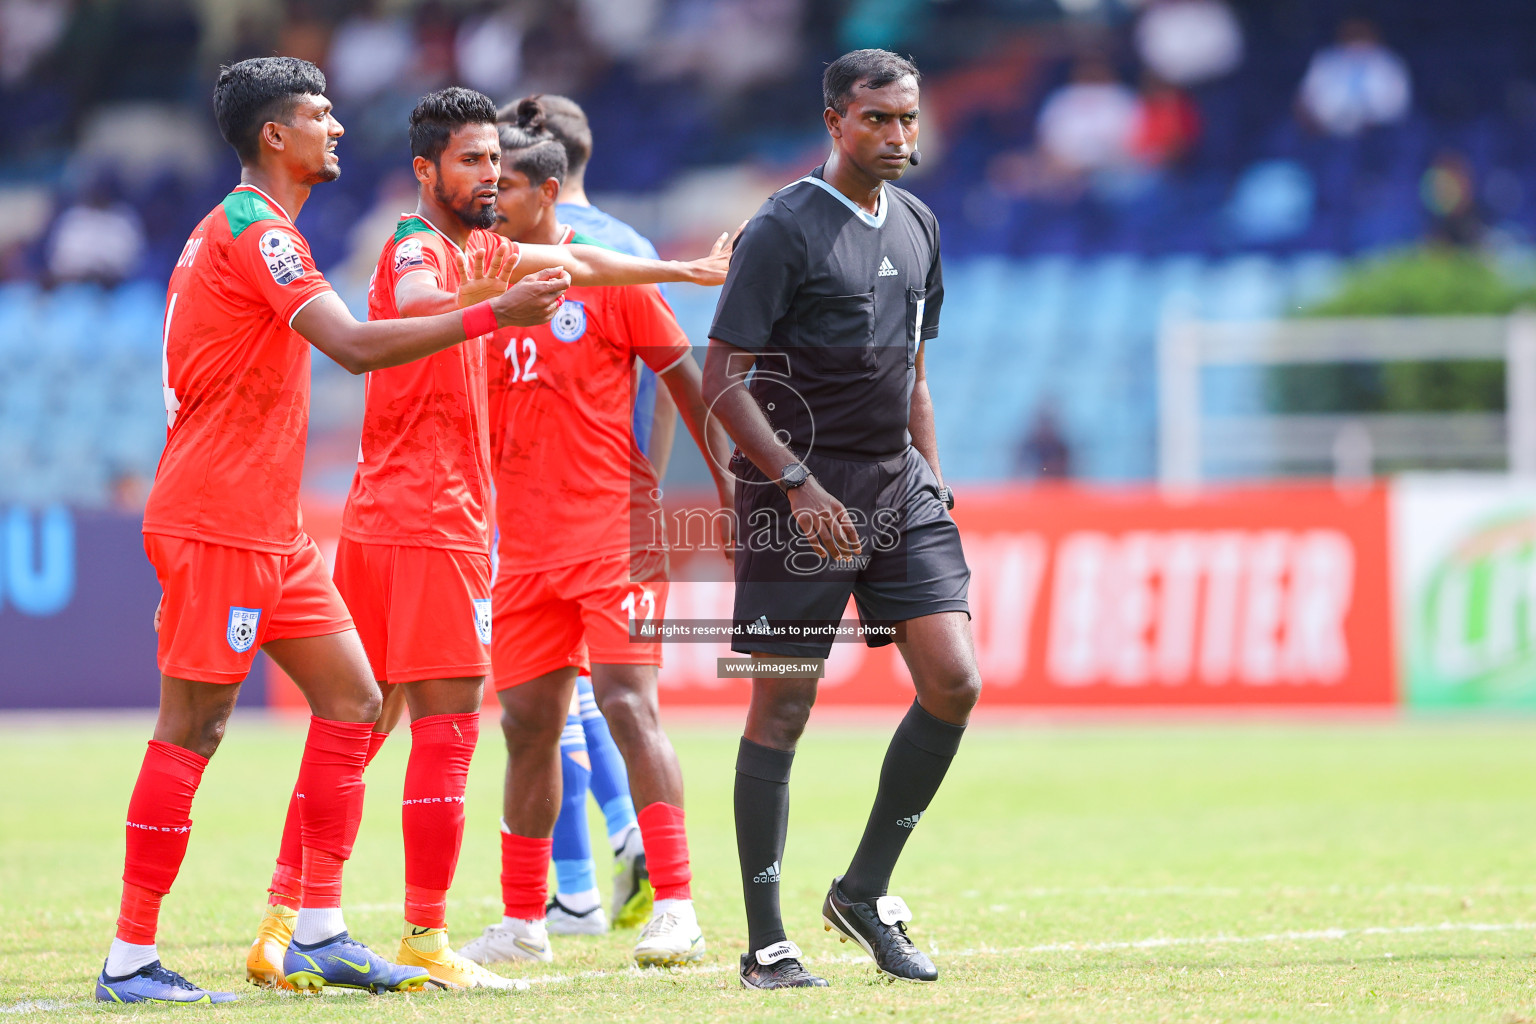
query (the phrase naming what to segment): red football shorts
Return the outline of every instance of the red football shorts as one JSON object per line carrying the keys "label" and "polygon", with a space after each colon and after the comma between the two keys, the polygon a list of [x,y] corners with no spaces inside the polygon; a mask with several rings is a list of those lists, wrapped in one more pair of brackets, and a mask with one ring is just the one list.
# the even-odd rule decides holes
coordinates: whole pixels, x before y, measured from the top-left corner
{"label": "red football shorts", "polygon": [[376,680],[396,684],[423,680],[485,676],[491,669],[491,566],[490,555],[445,549],[359,542],[342,537],[337,546],[334,581],[353,616]]}
{"label": "red football shorts", "polygon": [[308,536],[297,553],[284,556],[157,534],[145,534],[145,548],[163,589],[157,664],[164,675],[204,682],[234,684],[244,681],[257,651],[267,641],[334,634],[353,628],[353,621],[332,580],[317,545]]}
{"label": "red football shorts", "polygon": [[663,618],[668,589],[664,577],[643,583],[630,582],[630,554],[624,553],[592,561],[528,574],[498,576],[493,591],[494,627],[493,662],[496,689],[503,690],[569,665],[588,671],[591,663],[661,665],[661,644],[655,641],[630,642],[631,624]]}

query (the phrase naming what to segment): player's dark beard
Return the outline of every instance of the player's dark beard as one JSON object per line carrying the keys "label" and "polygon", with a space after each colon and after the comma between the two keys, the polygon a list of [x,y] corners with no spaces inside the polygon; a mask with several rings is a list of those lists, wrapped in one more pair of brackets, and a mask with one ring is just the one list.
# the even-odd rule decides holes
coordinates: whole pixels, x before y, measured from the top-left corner
{"label": "player's dark beard", "polygon": [[453,212],[465,226],[471,228],[490,229],[497,223],[497,211],[494,203],[481,207],[472,195],[468,201],[455,206],[452,196],[447,194],[440,181],[433,186],[434,197],[439,204]]}

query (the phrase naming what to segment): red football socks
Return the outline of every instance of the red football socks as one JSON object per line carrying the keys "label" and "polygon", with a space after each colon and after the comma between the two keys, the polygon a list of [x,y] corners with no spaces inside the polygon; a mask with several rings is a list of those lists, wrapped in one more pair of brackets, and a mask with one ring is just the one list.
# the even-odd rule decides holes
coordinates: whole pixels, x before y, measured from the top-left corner
{"label": "red football socks", "polygon": [[657,900],[691,898],[691,872],[683,808],[657,801],[638,811],[637,817],[654,894]]}
{"label": "red football socks", "polygon": [[544,918],[547,895],[548,876],[553,840],[549,838],[531,838],[502,831],[502,870],[501,879],[505,917],[527,920],[540,920]]}
{"label": "red football socks", "polygon": [[363,776],[373,733],[371,723],[354,723],[331,721],[312,716],[300,767],[297,788],[303,849],[303,908],[339,907],[342,863],[349,858],[361,819],[364,791]]}
{"label": "red football socks", "polygon": [[192,823],[188,814],[208,760],[187,749],[152,739],[148,744],[127,812],[124,884],[117,938],[138,945],[154,943],[161,897],[170,891],[185,855]]}
{"label": "red football socks", "polygon": [[412,744],[404,784],[402,806],[406,891],[405,921],[418,927],[445,927],[446,895],[454,876],[464,829],[464,796],[469,768],[479,734],[479,712],[430,716],[412,721]]}
{"label": "red football socks", "polygon": [[[274,872],[269,887],[269,905],[286,907],[297,911],[300,905],[303,857],[302,831],[297,783],[290,797]],[[370,764],[388,737],[388,733],[371,732],[365,767]]]}

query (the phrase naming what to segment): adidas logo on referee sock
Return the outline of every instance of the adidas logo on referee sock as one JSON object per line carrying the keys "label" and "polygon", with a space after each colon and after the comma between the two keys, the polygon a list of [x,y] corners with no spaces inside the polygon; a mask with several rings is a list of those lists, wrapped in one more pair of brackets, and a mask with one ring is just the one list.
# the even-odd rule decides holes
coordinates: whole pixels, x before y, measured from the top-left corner
{"label": "adidas logo on referee sock", "polygon": [[908,829],[914,829],[922,817],[924,812],[918,812],[910,816],[899,818],[896,823],[900,827]]}
{"label": "adidas logo on referee sock", "polygon": [[882,277],[895,276],[899,273],[896,267],[892,264],[888,257],[883,257],[876,276]]}
{"label": "adidas logo on referee sock", "polygon": [[753,877],[752,882],[759,884],[772,884],[780,882],[780,861],[775,861],[764,870]]}

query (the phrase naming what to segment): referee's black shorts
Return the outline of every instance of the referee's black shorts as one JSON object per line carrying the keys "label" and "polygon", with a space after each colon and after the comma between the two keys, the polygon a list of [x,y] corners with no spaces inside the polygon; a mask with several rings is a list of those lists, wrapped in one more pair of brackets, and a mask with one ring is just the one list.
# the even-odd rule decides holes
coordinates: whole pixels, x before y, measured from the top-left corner
{"label": "referee's black shorts", "polygon": [[[861,542],[862,555],[846,564],[830,563],[816,554],[791,522],[787,496],[738,451],[730,466],[737,478],[738,548],[734,563],[735,583],[733,652],[825,658],[834,639],[829,629],[841,622],[850,594],[854,597],[862,626],[888,626],[925,615],[951,611],[969,612],[967,597],[970,576],[955,523],[943,505],[931,467],[914,447],[902,453],[884,461],[850,461],[811,452],[803,461],[822,486],[851,510]],[[894,638],[879,630],[863,637],[868,646],[884,646]]]}

